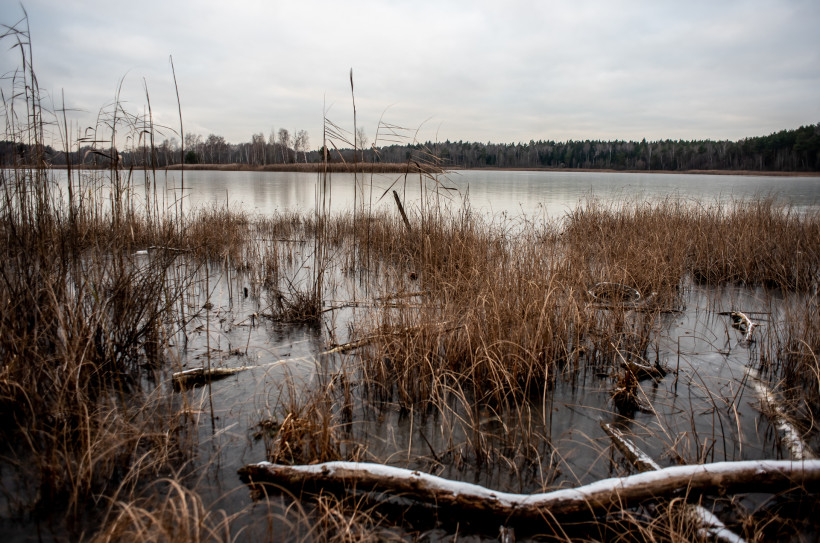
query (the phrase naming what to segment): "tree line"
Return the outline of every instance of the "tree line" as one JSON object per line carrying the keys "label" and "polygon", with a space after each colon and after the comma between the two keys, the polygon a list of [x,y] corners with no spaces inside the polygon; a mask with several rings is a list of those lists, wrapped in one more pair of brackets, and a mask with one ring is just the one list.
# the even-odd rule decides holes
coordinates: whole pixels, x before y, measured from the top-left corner
{"label": "tree line", "polygon": [[747,138],[736,141],[693,140],[623,141],[584,140],[560,142],[539,140],[526,143],[504,144],[447,141],[408,146],[395,145],[378,149],[378,159],[387,162],[403,162],[423,150],[450,168],[550,168],[677,171],[698,170],[808,171],[820,171],[820,123],[791,130],[784,130],[765,136]]}
{"label": "tree line", "polygon": [[[397,163],[412,161],[438,165],[449,169],[496,168],[547,168],[678,171],[698,170],[805,171],[820,171],[820,123],[739,140],[681,140],[635,141],[571,140],[563,142],[543,140],[505,144],[452,141],[367,146],[367,136],[360,130],[356,138],[361,149],[333,149],[328,154],[331,161],[355,161]],[[262,132],[252,135],[249,142],[234,144],[217,135],[185,134],[183,146],[173,137],[153,146],[146,144],[114,152],[101,146],[82,146],[68,153],[47,146],[43,148],[7,141],[0,142],[0,164],[7,166],[33,163],[35,155],[54,165],[67,164],[108,167],[114,159],[122,167],[163,167],[181,164],[237,164],[262,167],[266,165],[321,162],[324,149],[311,150],[308,132],[280,129],[266,137]]]}

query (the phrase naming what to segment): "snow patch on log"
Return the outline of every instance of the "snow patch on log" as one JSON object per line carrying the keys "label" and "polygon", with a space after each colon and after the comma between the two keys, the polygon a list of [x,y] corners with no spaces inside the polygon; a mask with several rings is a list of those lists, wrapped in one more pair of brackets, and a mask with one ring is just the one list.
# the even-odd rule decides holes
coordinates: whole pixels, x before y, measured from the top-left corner
{"label": "snow patch on log", "polygon": [[782,440],[790,452],[793,458],[797,460],[809,460],[817,458],[815,454],[804,441],[775,395],[762,381],[758,373],[753,368],[749,368],[748,373],[754,390],[762,403],[764,412],[773,420],[775,426],[779,432]]}
{"label": "snow patch on log", "polygon": [[536,494],[514,494],[496,491],[474,484],[454,481],[412,470],[377,464],[349,462],[330,462],[316,465],[286,466],[263,462],[246,466],[239,470],[240,475],[254,482],[270,481],[286,487],[297,488],[307,485],[322,487],[332,484],[365,491],[377,489],[445,507],[521,519],[542,519],[547,514],[560,515],[620,508],[651,498],[666,496],[679,491],[728,490],[753,486],[755,490],[784,489],[820,481],[820,460],[794,461],[760,460],[669,467],[621,478],[610,478],[572,489],[565,489]]}
{"label": "snow patch on log", "polygon": [[697,518],[701,525],[705,527],[703,535],[707,535],[712,537],[719,541],[724,541],[727,543],[746,543],[744,539],[740,537],[730,530],[712,513],[703,507],[698,505],[692,508],[693,513]]}

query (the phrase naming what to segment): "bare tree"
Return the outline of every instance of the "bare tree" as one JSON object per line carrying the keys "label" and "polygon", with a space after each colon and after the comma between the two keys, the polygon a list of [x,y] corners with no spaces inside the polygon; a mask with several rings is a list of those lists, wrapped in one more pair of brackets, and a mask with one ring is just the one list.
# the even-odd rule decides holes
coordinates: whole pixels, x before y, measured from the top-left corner
{"label": "bare tree", "polygon": [[362,151],[366,149],[369,142],[368,138],[365,131],[364,127],[358,127],[356,131],[356,145],[358,149],[362,150]]}
{"label": "bare tree", "polygon": [[303,130],[298,130],[295,137],[294,142],[294,149],[297,155],[298,160],[298,152],[302,151],[305,163],[307,160],[307,153],[309,150],[309,137],[307,131]]}
{"label": "bare tree", "polygon": [[252,135],[251,149],[252,155],[252,162],[256,165],[262,165],[266,164],[266,151],[264,134],[262,132]]}
{"label": "bare tree", "polygon": [[290,133],[287,129],[281,128],[278,132],[278,138],[279,144],[282,149],[283,162],[288,164],[288,152],[290,147],[291,141]]}

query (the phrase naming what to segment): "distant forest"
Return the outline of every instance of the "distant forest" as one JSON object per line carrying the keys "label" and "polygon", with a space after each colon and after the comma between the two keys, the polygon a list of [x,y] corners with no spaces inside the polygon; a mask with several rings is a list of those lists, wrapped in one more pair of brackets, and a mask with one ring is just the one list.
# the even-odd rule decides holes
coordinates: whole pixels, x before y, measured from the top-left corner
{"label": "distant forest", "polygon": [[[452,141],[367,147],[367,137],[360,131],[357,138],[366,150],[331,149],[330,161],[400,163],[411,161],[454,169],[491,168],[549,168],[676,171],[697,170],[820,171],[820,123],[791,130],[784,130],[765,136],[745,138],[735,142],[706,140],[614,141],[586,140],[560,142],[543,140],[508,144]],[[278,164],[321,162],[322,150],[309,150],[309,136],[303,129],[293,134],[284,129],[266,139],[262,133],[253,135],[250,142],[233,144],[214,134],[206,138],[188,133],[182,148],[173,137],[152,148],[145,146],[119,150],[114,154],[110,148],[95,146],[81,147],[68,155],[71,165],[109,167],[114,156],[118,167],[164,167],[181,164],[236,164],[261,167]],[[0,165],[7,166],[30,164],[40,158],[53,165],[64,165],[67,161],[65,152],[50,147],[38,148],[15,142],[0,141]]]}

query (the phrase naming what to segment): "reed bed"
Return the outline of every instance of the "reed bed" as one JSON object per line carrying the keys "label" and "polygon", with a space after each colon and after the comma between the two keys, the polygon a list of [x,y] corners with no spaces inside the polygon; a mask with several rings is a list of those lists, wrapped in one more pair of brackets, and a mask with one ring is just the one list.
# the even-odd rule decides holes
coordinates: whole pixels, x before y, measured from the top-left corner
{"label": "reed bed", "polygon": [[755,201],[715,206],[697,215],[688,231],[693,237],[690,245],[692,274],[695,280],[710,283],[732,282],[752,286],[761,285],[789,291],[807,292],[816,289],[820,272],[820,257],[817,244],[820,225],[816,212],[804,216],[788,208],[777,206],[773,198],[762,198]]}

